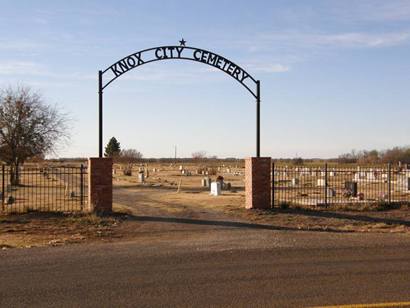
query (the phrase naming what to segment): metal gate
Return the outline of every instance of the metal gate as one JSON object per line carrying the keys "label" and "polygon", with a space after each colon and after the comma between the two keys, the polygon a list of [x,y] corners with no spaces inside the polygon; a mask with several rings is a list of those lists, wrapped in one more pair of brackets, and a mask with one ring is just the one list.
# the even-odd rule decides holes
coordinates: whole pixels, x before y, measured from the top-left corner
{"label": "metal gate", "polygon": [[86,179],[87,169],[84,165],[76,166],[25,166],[19,167],[17,171],[9,166],[2,165],[0,177],[1,191],[0,190],[1,204],[0,210],[4,213],[21,213],[30,211],[55,212],[69,212],[82,211],[87,200],[86,191],[87,186]]}

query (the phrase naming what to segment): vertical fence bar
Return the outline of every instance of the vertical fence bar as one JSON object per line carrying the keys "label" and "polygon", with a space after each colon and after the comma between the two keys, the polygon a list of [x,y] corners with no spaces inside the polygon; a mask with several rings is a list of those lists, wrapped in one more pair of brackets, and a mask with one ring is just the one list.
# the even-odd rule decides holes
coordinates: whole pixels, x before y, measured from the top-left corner
{"label": "vertical fence bar", "polygon": [[328,204],[328,199],[327,201],[328,197],[327,195],[328,181],[328,165],[329,164],[325,163],[325,181],[324,189],[325,205],[327,208]]}
{"label": "vertical fence bar", "polygon": [[84,189],[83,185],[84,181],[84,168],[83,164],[81,164],[80,169],[80,201],[81,209],[82,211],[83,205],[84,193]]}
{"label": "vertical fence bar", "polygon": [[271,176],[272,181],[271,188],[272,186],[271,193],[272,194],[271,201],[271,208],[274,208],[275,200],[275,164],[276,163],[272,162],[272,178]]}
{"label": "vertical fence bar", "polygon": [[4,210],[5,196],[5,165],[2,165],[2,195],[1,193],[2,198],[1,202],[2,206],[2,210]]}
{"label": "vertical fence bar", "polygon": [[388,203],[391,204],[391,163],[388,163]]}

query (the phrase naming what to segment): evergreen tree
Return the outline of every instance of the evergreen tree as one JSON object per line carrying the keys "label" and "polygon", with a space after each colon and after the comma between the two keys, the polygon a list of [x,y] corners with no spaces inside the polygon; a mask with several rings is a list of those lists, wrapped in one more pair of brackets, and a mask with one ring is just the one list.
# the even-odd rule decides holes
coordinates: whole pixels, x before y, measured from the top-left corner
{"label": "evergreen tree", "polygon": [[121,151],[120,144],[115,137],[112,137],[105,148],[105,152],[104,156],[107,157],[114,157],[119,155]]}

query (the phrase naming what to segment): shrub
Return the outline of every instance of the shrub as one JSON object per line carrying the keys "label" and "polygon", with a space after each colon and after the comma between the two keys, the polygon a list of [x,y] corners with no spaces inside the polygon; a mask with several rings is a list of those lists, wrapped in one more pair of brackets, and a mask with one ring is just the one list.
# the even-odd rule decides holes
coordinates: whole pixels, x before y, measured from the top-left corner
{"label": "shrub", "polygon": [[290,205],[290,203],[286,201],[281,201],[279,204],[279,208],[282,209],[289,209]]}

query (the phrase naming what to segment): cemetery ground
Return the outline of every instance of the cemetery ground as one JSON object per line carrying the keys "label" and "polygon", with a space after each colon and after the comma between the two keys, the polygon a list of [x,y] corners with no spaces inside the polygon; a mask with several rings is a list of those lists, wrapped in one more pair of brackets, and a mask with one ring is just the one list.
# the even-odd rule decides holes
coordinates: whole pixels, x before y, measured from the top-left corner
{"label": "cemetery ground", "polygon": [[245,210],[244,205],[244,169],[240,166],[209,167],[212,174],[207,176],[215,180],[218,175],[224,176],[224,183],[230,183],[230,188],[222,191],[221,196],[211,196],[208,187],[201,186],[204,175],[202,174],[203,164],[185,164],[182,172],[178,165],[159,164],[144,166],[146,178],[142,184],[137,175],[140,168],[135,166],[131,176],[124,175],[124,166],[114,165],[113,181],[114,185],[114,213],[105,216],[77,213],[39,212],[34,209],[25,214],[0,216],[0,248],[7,249],[17,247],[58,246],[68,244],[127,241],[151,241],[167,239],[192,239],[198,235],[204,242],[208,236],[213,237],[212,231],[221,229],[258,231],[267,230],[290,233],[297,237],[299,233],[315,232],[319,234],[368,233],[396,233],[407,238],[410,233],[410,217],[408,204],[401,204],[390,207],[383,203],[341,205],[336,204],[325,207],[305,205],[280,204],[270,210]]}

